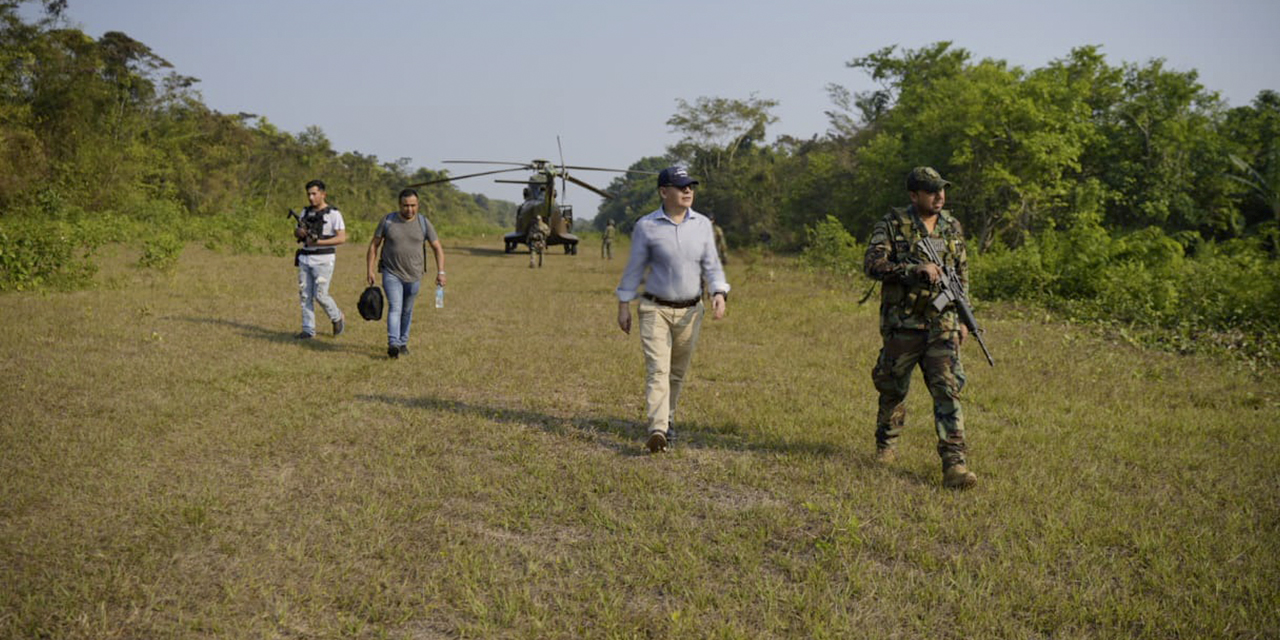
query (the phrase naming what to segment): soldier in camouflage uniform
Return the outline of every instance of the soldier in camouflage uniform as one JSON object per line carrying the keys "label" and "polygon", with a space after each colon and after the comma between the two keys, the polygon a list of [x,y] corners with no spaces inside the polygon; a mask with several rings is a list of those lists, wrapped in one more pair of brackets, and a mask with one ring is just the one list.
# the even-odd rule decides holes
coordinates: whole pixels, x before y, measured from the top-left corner
{"label": "soldier in camouflage uniform", "polygon": [[542,267],[543,255],[546,249],[546,239],[550,230],[549,226],[543,221],[541,216],[537,215],[531,223],[528,231],[526,240],[530,250],[530,257],[529,268],[535,268],[535,254],[536,256],[536,267]]}
{"label": "soldier in camouflage uniform", "polygon": [[968,332],[952,304],[939,312],[931,303],[940,290],[941,269],[928,261],[918,244],[923,238],[934,246],[939,258],[957,272],[967,290],[968,276],[965,243],[960,223],[944,209],[946,181],[931,167],[917,167],[908,174],[907,185],[911,206],[894,209],[873,227],[863,266],[867,276],[882,282],[881,323],[883,346],[871,376],[880,396],[876,424],[877,460],[891,464],[896,458],[894,446],[905,423],[905,402],[912,372],[919,365],[933,400],[935,425],[943,471],[943,485],[949,488],[966,489],[976,485],[976,475],[967,470],[963,415],[959,397],[966,381],[958,350]]}
{"label": "soldier in camouflage uniform", "polygon": [[616,234],[616,227],[613,220],[609,220],[603,233],[602,246],[602,258],[612,260],[612,244]]}
{"label": "soldier in camouflage uniform", "polygon": [[716,249],[722,265],[727,264],[727,243],[723,230],[716,222],[714,214],[707,214],[712,223]]}

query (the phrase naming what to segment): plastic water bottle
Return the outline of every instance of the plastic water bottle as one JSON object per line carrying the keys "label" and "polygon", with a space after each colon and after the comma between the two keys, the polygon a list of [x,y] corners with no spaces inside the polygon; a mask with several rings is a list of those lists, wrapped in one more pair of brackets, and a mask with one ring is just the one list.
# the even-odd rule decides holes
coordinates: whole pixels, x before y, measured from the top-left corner
{"label": "plastic water bottle", "polygon": [[435,299],[435,308],[443,308],[444,304],[444,286],[438,284],[436,288]]}

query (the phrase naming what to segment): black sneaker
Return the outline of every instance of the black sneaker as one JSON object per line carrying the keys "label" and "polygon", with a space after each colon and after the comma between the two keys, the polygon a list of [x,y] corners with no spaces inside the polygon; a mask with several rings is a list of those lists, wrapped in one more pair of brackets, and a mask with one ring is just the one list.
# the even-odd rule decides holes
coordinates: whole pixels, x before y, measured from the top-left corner
{"label": "black sneaker", "polygon": [[345,328],[344,322],[344,318],[340,318],[332,323],[333,327],[333,334],[335,337],[342,334]]}
{"label": "black sneaker", "polygon": [[401,350],[396,346],[392,345],[388,347],[387,352],[389,358],[394,359],[398,358]]}
{"label": "black sneaker", "polygon": [[303,340],[312,339],[314,334],[304,332],[300,332],[293,337],[296,339]]}
{"label": "black sneaker", "polygon": [[407,345],[399,345],[398,350],[400,355],[407,355],[409,352]]}

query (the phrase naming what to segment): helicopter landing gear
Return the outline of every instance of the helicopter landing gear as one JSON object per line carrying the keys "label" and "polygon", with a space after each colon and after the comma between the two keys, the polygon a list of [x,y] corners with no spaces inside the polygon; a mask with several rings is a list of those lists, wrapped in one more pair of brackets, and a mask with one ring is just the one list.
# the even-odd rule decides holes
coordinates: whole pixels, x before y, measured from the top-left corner
{"label": "helicopter landing gear", "polygon": [[505,244],[504,253],[509,254],[513,252],[515,248],[515,244],[508,241],[503,244]]}
{"label": "helicopter landing gear", "polygon": [[577,255],[578,251],[577,250],[577,244],[576,243],[572,244],[565,244],[565,255]]}

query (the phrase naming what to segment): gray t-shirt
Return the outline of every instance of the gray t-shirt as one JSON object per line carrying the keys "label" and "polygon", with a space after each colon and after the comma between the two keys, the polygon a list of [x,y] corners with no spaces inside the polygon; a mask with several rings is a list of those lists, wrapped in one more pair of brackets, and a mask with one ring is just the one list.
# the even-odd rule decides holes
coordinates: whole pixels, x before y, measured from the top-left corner
{"label": "gray t-shirt", "polygon": [[[384,217],[374,232],[374,236],[383,238],[380,263],[383,271],[389,272],[405,282],[416,282],[422,278],[425,267],[425,242],[437,242],[438,237],[432,223],[419,213],[412,220],[405,220],[396,212]],[[426,233],[423,232],[424,221]]]}

